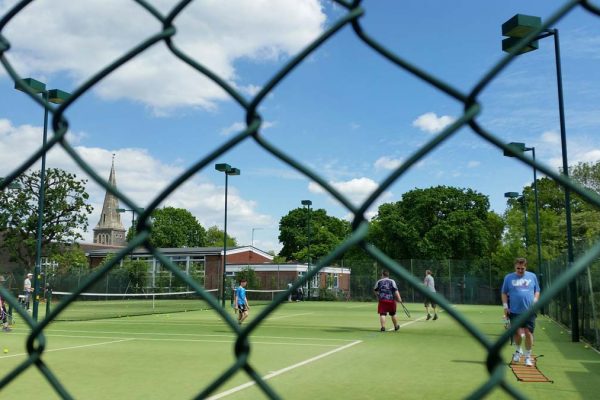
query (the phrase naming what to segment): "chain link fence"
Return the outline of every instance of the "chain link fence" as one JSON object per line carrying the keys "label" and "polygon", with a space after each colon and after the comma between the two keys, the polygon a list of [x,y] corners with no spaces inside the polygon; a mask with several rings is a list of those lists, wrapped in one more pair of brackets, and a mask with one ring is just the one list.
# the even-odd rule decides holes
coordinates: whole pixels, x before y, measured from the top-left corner
{"label": "chain link fence", "polygon": [[[582,338],[593,345],[596,349],[600,349],[600,322],[598,319],[598,312],[600,309],[600,261],[595,259],[583,272],[577,276],[576,283],[579,311],[576,319]],[[573,321],[570,302],[571,296],[571,287],[566,287],[550,300],[547,309],[548,316],[569,329],[573,329]],[[551,261],[546,264],[547,278],[546,283],[547,287],[552,287],[558,285],[561,280],[561,276],[566,272],[568,263],[566,256]]]}
{"label": "chain link fence", "polygon": [[[186,275],[163,254],[149,244],[151,214],[161,203],[190,178],[212,164],[218,157],[245,142],[253,142],[270,154],[321,186],[353,215],[352,233],[345,242],[325,257],[289,290],[294,291],[318,273],[319,269],[338,259],[354,246],[359,246],[379,265],[390,270],[415,297],[427,296],[436,302],[488,351],[486,365],[490,376],[469,397],[481,398],[499,386],[514,398],[523,398],[522,394],[505,379],[506,370],[500,351],[517,329],[519,321],[493,342],[451,305],[450,298],[456,295],[448,273],[447,282],[440,282],[451,297],[429,293],[406,265],[392,260],[381,250],[367,243],[368,222],[364,216],[378,198],[420,161],[461,129],[467,129],[501,151],[505,151],[578,194],[587,201],[600,207],[600,197],[588,191],[557,172],[516,152],[477,121],[482,108],[478,99],[483,90],[496,78],[529,42],[576,8],[600,16],[600,8],[588,1],[566,1],[542,25],[520,41],[513,50],[489,70],[470,92],[464,92],[386,48],[364,30],[360,19],[366,14],[360,0],[351,1],[335,0],[343,15],[271,77],[254,97],[247,99],[231,85],[204,65],[202,60],[195,60],[178,47],[173,39],[177,33],[176,18],[184,14],[192,0],[179,0],[166,15],[144,0],[135,0],[136,4],[159,22],[162,29],[154,35],[145,39],[125,54],[81,84],[64,103],[55,108],[24,85],[18,72],[6,57],[11,47],[10,38],[5,36],[5,30],[15,16],[23,12],[30,0],[17,2],[0,20],[0,61],[12,80],[36,102],[51,113],[53,134],[45,145],[12,171],[0,185],[0,190],[4,189],[54,147],[60,146],[89,177],[116,196],[126,208],[138,210],[142,208],[100,176],[74,149],[65,136],[69,129],[68,110],[91,89],[106,77],[152,47],[166,45],[171,54],[220,86],[245,113],[246,128],[215,149],[207,153],[172,182],[143,209],[138,218],[137,234],[117,256],[81,281],[73,295],[62,302],[42,321],[36,322],[17,305],[17,299],[1,287],[0,292],[32,329],[27,339],[28,356],[24,362],[1,378],[0,389],[31,368],[36,368],[47,380],[61,398],[70,399],[71,395],[52,369],[44,363],[45,329],[78,295],[100,282],[135,248],[143,246],[177,277],[191,287],[208,302],[237,336],[235,347],[236,360],[228,370],[204,388],[195,398],[204,398],[214,392],[240,370],[246,371],[268,398],[280,398],[273,388],[257,373],[249,358],[252,342],[249,336],[275,308],[287,299],[288,292],[281,293],[242,329],[236,322],[200,284]],[[345,27],[351,28],[359,42],[400,69],[454,99],[463,107],[464,113],[441,132],[434,136],[393,171],[361,205],[356,206],[323,177],[294,157],[293,149],[280,148],[266,140],[261,131],[263,120],[258,110],[267,97],[281,81],[307,59],[313,52],[338,34]],[[548,305],[600,255],[600,243],[597,243],[565,270],[555,276],[540,300],[522,319]]]}
{"label": "chain link fence", "polygon": [[[453,304],[480,304],[485,305],[493,304],[497,305],[501,304],[500,297],[500,289],[505,273],[500,274],[492,268],[491,260],[423,260],[409,259],[407,260],[394,260],[422,283],[426,270],[430,270],[435,281],[436,292]],[[377,272],[382,269],[375,266],[372,274],[351,274],[351,280],[350,295],[352,300],[363,301],[373,301],[373,285],[380,276]],[[422,303],[425,299],[424,295],[407,281],[397,276],[393,276],[397,283],[404,302]]]}

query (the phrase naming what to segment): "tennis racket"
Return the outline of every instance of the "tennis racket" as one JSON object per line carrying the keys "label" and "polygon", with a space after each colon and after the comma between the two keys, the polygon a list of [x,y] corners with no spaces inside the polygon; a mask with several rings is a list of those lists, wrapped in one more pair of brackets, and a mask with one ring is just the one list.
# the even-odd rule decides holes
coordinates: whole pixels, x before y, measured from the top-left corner
{"label": "tennis racket", "polygon": [[407,308],[405,306],[403,302],[400,302],[401,305],[404,311],[404,312],[408,318],[411,318],[411,315]]}

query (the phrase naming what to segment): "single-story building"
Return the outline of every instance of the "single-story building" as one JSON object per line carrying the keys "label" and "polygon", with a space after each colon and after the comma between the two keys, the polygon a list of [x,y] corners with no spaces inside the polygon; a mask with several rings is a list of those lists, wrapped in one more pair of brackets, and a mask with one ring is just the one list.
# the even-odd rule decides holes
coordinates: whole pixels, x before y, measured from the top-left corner
{"label": "single-story building", "polygon": [[[309,265],[296,263],[273,264],[273,256],[252,246],[241,246],[227,249],[227,257],[226,276],[233,278],[241,270],[249,268],[255,272],[259,285],[259,289],[266,290],[276,290],[287,289],[288,283],[295,282],[307,273]],[[190,248],[164,248],[158,249],[161,253],[182,270],[200,280],[206,289],[221,289],[223,273],[223,247],[192,247]],[[332,289],[336,291],[348,292],[350,287],[350,269],[337,267],[325,267],[311,280],[311,288],[316,296],[319,289]],[[131,253],[133,260],[143,260],[148,263],[149,287],[158,287],[157,280],[171,275],[169,270],[164,267],[158,259],[145,248],[138,248]],[[92,269],[98,267],[108,254],[117,252],[123,248],[84,248]]]}

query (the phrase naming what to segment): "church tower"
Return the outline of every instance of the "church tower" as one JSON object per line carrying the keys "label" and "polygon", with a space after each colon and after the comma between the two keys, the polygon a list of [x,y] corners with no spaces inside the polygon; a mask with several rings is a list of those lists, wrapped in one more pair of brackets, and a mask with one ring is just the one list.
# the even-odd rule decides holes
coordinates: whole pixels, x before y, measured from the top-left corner
{"label": "church tower", "polygon": [[[121,222],[120,214],[117,210],[119,207],[119,201],[117,197],[108,191],[107,191],[105,195],[102,211],[99,222],[93,230],[94,235],[93,240],[94,243],[110,245],[125,245],[126,230]],[[109,179],[109,183],[116,188],[116,183],[114,163],[115,154],[113,154],[112,164]]]}

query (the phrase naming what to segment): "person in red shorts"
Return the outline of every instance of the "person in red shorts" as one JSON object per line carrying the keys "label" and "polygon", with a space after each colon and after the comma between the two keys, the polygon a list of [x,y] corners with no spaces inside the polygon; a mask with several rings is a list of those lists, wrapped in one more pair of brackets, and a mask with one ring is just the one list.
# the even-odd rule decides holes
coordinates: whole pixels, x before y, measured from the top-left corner
{"label": "person in red shorts", "polygon": [[381,326],[380,331],[385,333],[386,317],[389,314],[394,325],[394,330],[398,331],[400,327],[397,320],[396,313],[396,302],[402,302],[401,297],[395,281],[389,277],[389,273],[387,270],[383,270],[381,279],[377,281],[374,287],[374,291],[378,298],[378,312]]}

